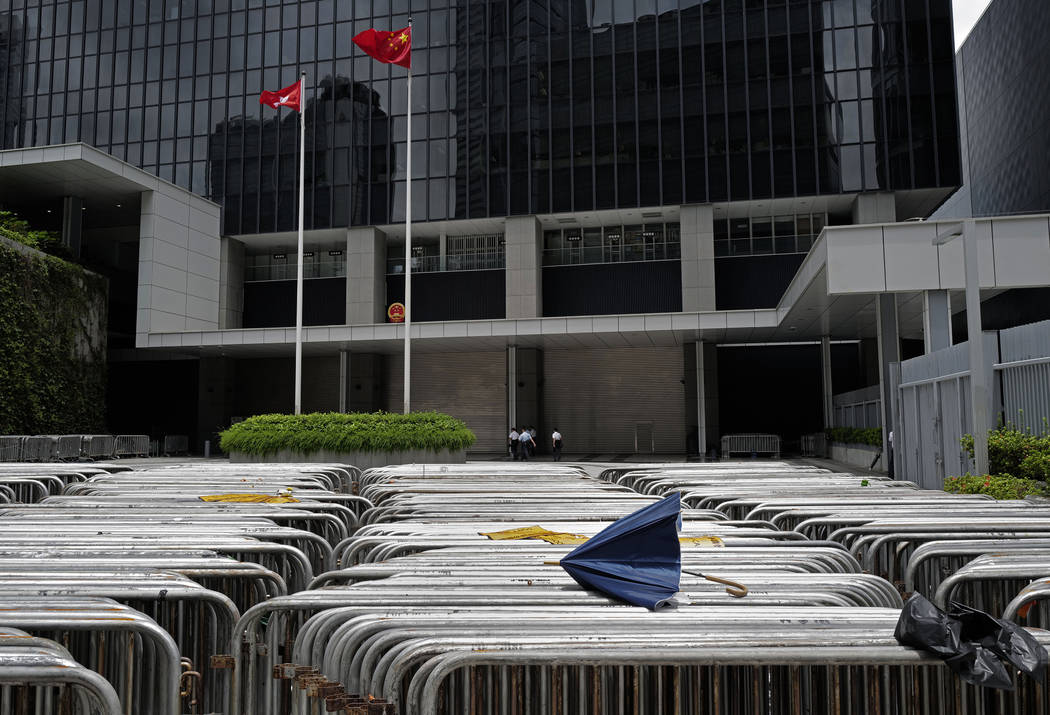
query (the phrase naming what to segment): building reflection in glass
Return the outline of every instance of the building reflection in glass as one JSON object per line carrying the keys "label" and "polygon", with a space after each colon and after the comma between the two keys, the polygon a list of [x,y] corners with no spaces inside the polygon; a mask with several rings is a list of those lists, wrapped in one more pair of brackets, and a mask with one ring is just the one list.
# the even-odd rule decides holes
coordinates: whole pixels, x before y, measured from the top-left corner
{"label": "building reflection in glass", "polygon": [[[319,92],[305,104],[306,142],[306,230],[387,221],[393,188],[390,175],[392,163],[388,116],[379,105],[379,94],[363,83],[352,83],[344,76],[326,77],[320,82]],[[297,226],[299,115],[294,112],[263,109],[264,119],[239,116],[218,123],[210,138],[208,196],[225,205],[224,233],[241,234],[296,230]]]}

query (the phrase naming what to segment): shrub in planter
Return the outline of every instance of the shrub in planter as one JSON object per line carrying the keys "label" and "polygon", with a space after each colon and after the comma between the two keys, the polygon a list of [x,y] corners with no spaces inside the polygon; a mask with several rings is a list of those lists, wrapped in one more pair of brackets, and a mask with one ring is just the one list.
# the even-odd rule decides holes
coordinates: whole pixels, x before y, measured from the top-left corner
{"label": "shrub in planter", "polygon": [[882,446],[882,428],[866,428],[836,427],[827,430],[827,437],[829,441],[850,444],[860,444],[879,447]]}
{"label": "shrub in planter", "polygon": [[266,455],[285,450],[307,454],[324,451],[333,452],[391,452],[412,450],[453,451],[464,450],[476,441],[475,435],[463,422],[448,415],[435,412],[415,412],[408,415],[378,412],[374,413],[315,413],[299,415],[268,414],[251,417],[220,433],[220,445],[224,452],[241,452],[251,455]]}
{"label": "shrub in planter", "polygon": [[1043,483],[1030,479],[1016,478],[1007,474],[981,476],[968,474],[960,477],[950,477],[944,480],[944,488],[945,492],[964,494],[984,494],[989,495],[996,499],[1021,499],[1030,495],[1045,495],[1045,487]]}

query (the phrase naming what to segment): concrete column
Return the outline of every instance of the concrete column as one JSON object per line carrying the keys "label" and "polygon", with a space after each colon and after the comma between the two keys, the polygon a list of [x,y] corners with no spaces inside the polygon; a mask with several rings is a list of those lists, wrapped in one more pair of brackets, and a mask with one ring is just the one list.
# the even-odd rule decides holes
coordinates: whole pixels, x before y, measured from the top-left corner
{"label": "concrete column", "polygon": [[892,222],[897,220],[895,200],[893,193],[880,192],[882,193],[865,193],[857,195],[852,206],[852,219],[854,224],[867,224]]}
{"label": "concrete column", "polygon": [[900,346],[897,315],[896,295],[891,293],[878,294],[876,308],[880,391],[883,433],[883,465],[888,464],[889,452],[888,435],[894,428],[896,398],[890,387],[890,364],[900,361]]}
{"label": "concrete column", "polygon": [[443,229],[439,235],[439,271],[447,271],[447,236]]}
{"label": "concrete column", "polygon": [[714,311],[716,306],[713,219],[713,208],[709,205],[687,205],[680,208],[681,268],[682,292],[682,310],[687,312],[698,311]]}
{"label": "concrete column", "polygon": [[340,350],[339,355],[339,403],[338,408],[341,413],[350,413],[373,412],[382,409],[383,364],[381,355],[368,353],[354,353],[348,350]]}
{"label": "concrete column", "polygon": [[347,233],[347,262],[346,317],[347,324],[354,325],[380,323],[385,322],[386,308],[386,266],[387,258],[385,234],[374,227],[350,228]]}
{"label": "concrete column", "polygon": [[344,414],[348,413],[349,395],[349,389],[351,376],[350,371],[350,363],[351,353],[347,350],[339,350],[339,412]]}
{"label": "concrete column", "polygon": [[83,202],[80,197],[66,196],[63,200],[63,217],[61,237],[63,244],[74,258],[79,258],[81,254],[83,210]]}
{"label": "concrete column", "polygon": [[508,217],[504,223],[505,237],[506,265],[506,319],[526,318],[537,318],[542,316],[542,233],[540,224],[535,216]]}
{"label": "concrete column", "polygon": [[698,341],[684,344],[686,422],[688,433],[696,432],[696,445],[686,444],[687,450],[694,447],[698,455],[705,456],[712,449],[718,447],[719,431],[717,351],[715,344]]}
{"label": "concrete column", "polygon": [[245,269],[245,244],[232,238],[222,237],[220,245],[219,306],[219,329],[237,329],[243,327],[243,312]]}
{"label": "concrete column", "polygon": [[834,417],[833,394],[831,351],[831,342],[829,336],[822,336],[821,341],[822,392],[823,396],[823,409],[824,425],[825,429],[833,427]]}
{"label": "concrete column", "polygon": [[947,348],[952,345],[952,333],[950,303],[948,290],[940,290],[924,291],[923,295],[924,305],[924,341],[926,354]]}

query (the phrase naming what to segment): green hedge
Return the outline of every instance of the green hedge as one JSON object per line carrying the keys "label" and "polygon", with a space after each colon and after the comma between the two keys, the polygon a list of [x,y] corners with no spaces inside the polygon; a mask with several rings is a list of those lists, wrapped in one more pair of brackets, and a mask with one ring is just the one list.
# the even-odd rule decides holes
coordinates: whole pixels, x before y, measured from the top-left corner
{"label": "green hedge", "polygon": [[332,413],[315,413],[300,415],[271,414],[255,416],[234,425],[220,434],[220,445],[224,452],[236,451],[256,455],[272,454],[280,450],[290,450],[309,454],[320,451],[351,452],[380,452],[422,449],[437,451],[466,449],[476,441],[475,435],[458,419],[436,412],[415,412],[407,415],[377,412],[352,414]]}
{"label": "green hedge", "polygon": [[[108,283],[105,278],[56,257],[20,250],[0,240],[0,434],[95,433],[104,431],[106,360],[106,322]],[[31,246],[55,240],[50,233],[29,231],[27,225],[8,212],[0,212],[0,236]]]}
{"label": "green hedge", "polygon": [[831,442],[836,442],[850,444],[859,444],[880,447],[882,446],[882,428],[866,428],[836,427],[827,430],[827,439]]}
{"label": "green hedge", "polygon": [[[993,475],[1015,475],[1020,478],[1047,481],[1050,477],[1050,431],[1040,435],[1022,432],[1009,424],[988,432],[989,472]],[[972,460],[974,456],[973,435],[965,435],[961,440],[962,445]]]}
{"label": "green hedge", "polygon": [[945,479],[944,488],[946,492],[965,494],[986,494],[998,499],[1020,499],[1030,495],[1044,495],[1046,486],[1041,482],[1029,479],[1018,478],[1008,475],[990,475],[980,476],[967,474],[961,477],[950,477]]}

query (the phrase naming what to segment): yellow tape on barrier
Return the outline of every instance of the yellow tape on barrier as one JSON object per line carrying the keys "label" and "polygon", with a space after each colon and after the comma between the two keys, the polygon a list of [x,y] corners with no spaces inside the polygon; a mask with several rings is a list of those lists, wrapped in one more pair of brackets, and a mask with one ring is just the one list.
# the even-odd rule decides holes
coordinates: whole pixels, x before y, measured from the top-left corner
{"label": "yellow tape on barrier", "polygon": [[287,496],[278,496],[262,494],[254,494],[234,493],[232,494],[222,494],[199,496],[200,500],[206,502],[235,503],[266,503],[271,504],[294,503],[298,503],[300,500]]}

